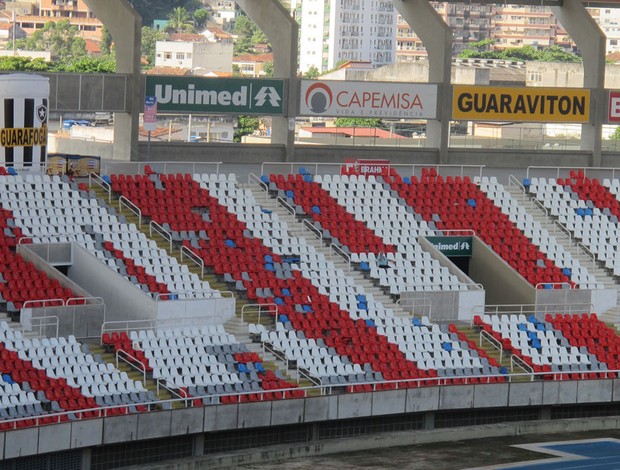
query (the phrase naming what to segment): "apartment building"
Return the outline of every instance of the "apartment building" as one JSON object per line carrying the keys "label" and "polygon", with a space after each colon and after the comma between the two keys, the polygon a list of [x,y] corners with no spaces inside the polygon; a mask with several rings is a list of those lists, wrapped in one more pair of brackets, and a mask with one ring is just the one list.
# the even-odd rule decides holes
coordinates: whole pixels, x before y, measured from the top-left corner
{"label": "apartment building", "polygon": [[300,68],[303,73],[313,66],[322,71],[333,69],[341,61],[369,61],[376,67],[395,62],[396,40],[396,12],[391,0],[304,0],[300,2],[292,2],[293,13],[300,24]]}

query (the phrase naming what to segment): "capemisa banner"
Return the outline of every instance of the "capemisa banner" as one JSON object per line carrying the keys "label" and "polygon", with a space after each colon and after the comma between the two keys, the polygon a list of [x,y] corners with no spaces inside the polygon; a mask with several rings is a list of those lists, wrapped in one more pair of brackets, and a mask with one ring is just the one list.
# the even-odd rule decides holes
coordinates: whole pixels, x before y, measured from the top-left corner
{"label": "capemisa banner", "polygon": [[309,116],[354,117],[399,118],[432,119],[437,118],[438,85],[434,84],[418,84],[387,82],[330,81],[302,80],[300,90],[300,115]]}

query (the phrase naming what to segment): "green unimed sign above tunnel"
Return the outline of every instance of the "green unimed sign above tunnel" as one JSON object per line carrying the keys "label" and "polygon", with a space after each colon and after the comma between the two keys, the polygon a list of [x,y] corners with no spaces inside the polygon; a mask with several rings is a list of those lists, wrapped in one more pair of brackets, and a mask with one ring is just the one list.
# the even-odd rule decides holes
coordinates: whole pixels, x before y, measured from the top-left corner
{"label": "green unimed sign above tunnel", "polygon": [[447,257],[471,257],[472,255],[473,237],[469,236],[428,236],[425,238]]}
{"label": "green unimed sign above tunnel", "polygon": [[282,115],[285,103],[284,88],[284,80],[264,79],[184,77],[156,76],[147,76],[145,86],[145,96],[156,96],[158,112],[226,113],[264,115]]}

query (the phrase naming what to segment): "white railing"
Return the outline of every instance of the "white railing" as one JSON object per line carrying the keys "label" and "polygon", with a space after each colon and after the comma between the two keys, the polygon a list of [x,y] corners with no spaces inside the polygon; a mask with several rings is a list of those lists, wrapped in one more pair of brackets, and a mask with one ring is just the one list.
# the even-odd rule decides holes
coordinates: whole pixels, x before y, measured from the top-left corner
{"label": "white railing", "polygon": [[[219,175],[221,166],[223,162],[191,162],[183,161],[177,162],[173,161],[161,162],[133,162],[113,160],[103,160],[102,173],[107,174],[117,173],[136,174],[144,174],[146,166],[149,166],[153,172],[158,173],[170,174],[172,173],[177,174],[181,173],[190,174],[210,174],[214,171],[208,171],[208,168],[215,166],[215,174]],[[206,171],[197,171],[202,168]]]}
{"label": "white railing", "polygon": [[37,328],[39,332],[38,337],[40,338],[47,337],[51,337],[47,332],[47,327],[53,327],[55,330],[53,337],[58,338],[59,334],[59,317],[51,315],[49,316],[37,317],[33,317],[31,320],[32,332]]}
{"label": "white railing", "polygon": [[205,266],[203,259],[197,254],[187,247],[187,246],[183,245],[180,250],[181,254],[180,258],[182,263],[184,259],[184,254],[201,269],[201,278],[204,278]]}
{"label": "white railing", "polygon": [[157,233],[163,238],[169,242],[169,251],[172,252],[173,248],[173,242],[171,233],[165,230],[161,225],[154,221],[149,222],[149,236],[152,237],[154,231]]}
{"label": "white railing", "polygon": [[[435,169],[438,174],[452,175],[461,177],[468,176],[476,176],[481,178],[485,165],[440,164],[389,164],[390,168],[396,170],[399,174],[420,176],[423,169]],[[321,174],[340,174],[341,169],[346,165],[343,163],[303,162],[263,162],[261,165],[261,175],[286,172],[293,174],[297,170],[304,168],[314,175]],[[273,171],[267,169],[272,167]]]}
{"label": "white railing", "polygon": [[323,235],[321,231],[313,225],[311,221],[308,219],[303,219],[302,222],[302,234],[305,229],[308,229],[311,233],[315,235],[318,240],[322,242],[323,240]]}
{"label": "white railing", "polygon": [[108,204],[111,204],[112,196],[112,192],[111,185],[102,178],[98,174],[91,172],[89,175],[89,187],[92,187],[94,182],[108,193]]}
{"label": "white railing", "polygon": [[511,372],[513,372],[515,366],[519,368],[524,371],[530,375],[530,380],[533,381],[534,379],[534,369],[526,363],[523,359],[518,356],[513,354],[510,358],[511,366]]}
{"label": "white railing", "polygon": [[286,200],[281,197],[277,197],[279,198],[276,198],[276,202],[283,206],[284,208],[294,216],[296,215],[295,212],[295,208],[290,205]]}
{"label": "white railing", "polygon": [[116,360],[116,368],[119,369],[119,360],[121,360],[128,364],[129,366],[142,372],[143,377],[142,381],[143,385],[146,385],[146,377],[147,373],[145,365],[139,360],[135,357],[126,351],[122,349],[118,349],[115,354]]}
{"label": "white railing", "polygon": [[122,214],[122,207],[124,206],[128,208],[132,213],[138,217],[138,227],[141,227],[142,223],[142,212],[140,208],[130,200],[124,196],[120,196],[119,201],[119,210]]}
{"label": "white railing", "polygon": [[274,313],[273,317],[277,320],[278,316],[278,305],[274,303],[268,303],[264,304],[246,304],[242,306],[241,313],[241,321],[244,322],[244,315],[252,313],[257,314],[257,323],[260,323],[261,318],[261,314],[269,314],[270,317],[272,312]]}
{"label": "white railing", "polygon": [[482,347],[482,341],[485,340],[493,347],[499,350],[500,353],[499,362],[501,364],[503,357],[503,351],[504,351],[502,343],[492,336],[492,334],[484,330],[480,330],[479,343]]}
{"label": "white railing", "polygon": [[350,273],[351,269],[351,257],[340,247],[339,246],[332,243],[331,245],[330,243],[330,250],[343,259],[348,266],[348,270]]}
{"label": "white railing", "polygon": [[259,187],[265,194],[265,200],[269,199],[268,185],[263,182],[260,178],[253,173],[249,173],[248,178],[248,185],[252,185],[253,184]]}

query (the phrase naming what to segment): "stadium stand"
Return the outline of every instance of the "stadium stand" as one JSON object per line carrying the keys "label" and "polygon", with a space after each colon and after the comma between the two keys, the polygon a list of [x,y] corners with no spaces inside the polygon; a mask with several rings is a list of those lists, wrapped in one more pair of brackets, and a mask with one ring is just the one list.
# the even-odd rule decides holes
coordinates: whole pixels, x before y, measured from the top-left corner
{"label": "stadium stand", "polygon": [[620,186],[617,181],[605,181],[602,186],[598,180],[584,177],[583,173],[572,172],[570,178],[562,179],[531,178],[528,188],[529,193],[544,205],[549,211],[551,215],[557,217],[559,222],[571,232],[575,239],[580,241],[616,276],[620,275],[620,255],[618,251],[618,236],[617,232],[618,210],[617,190]]}

